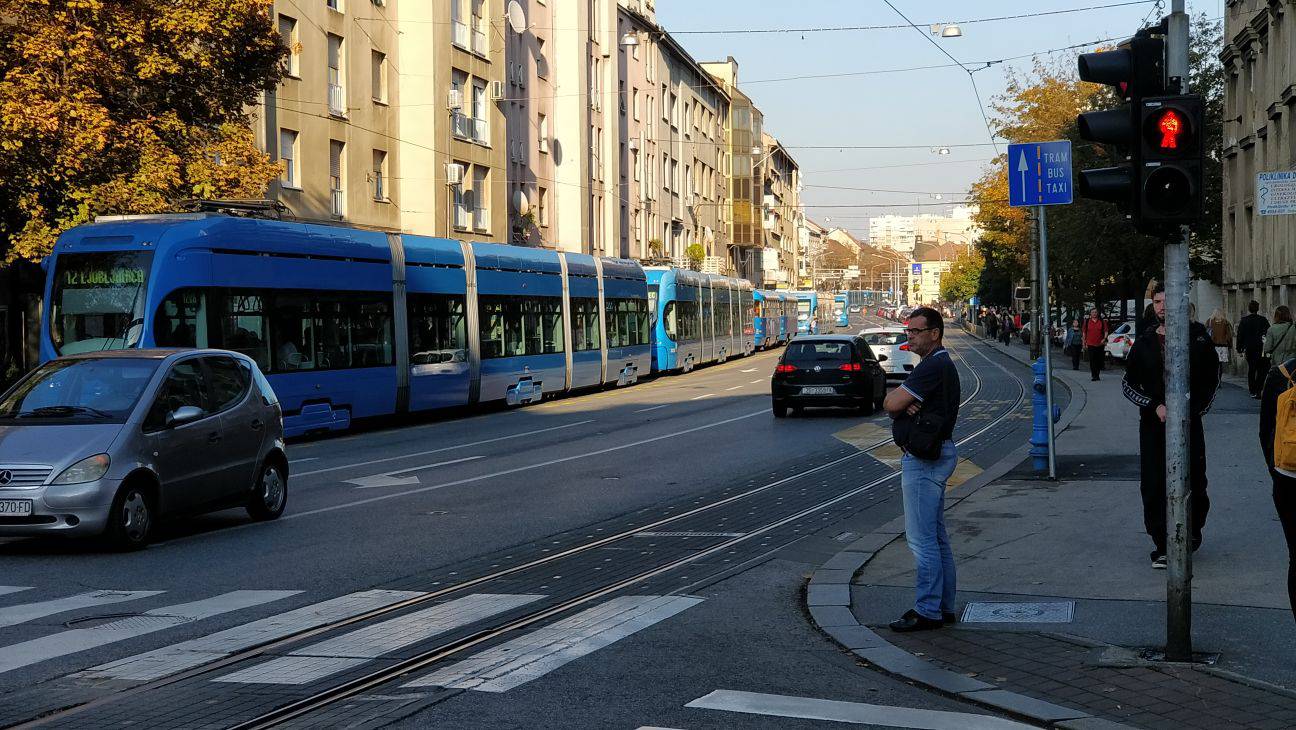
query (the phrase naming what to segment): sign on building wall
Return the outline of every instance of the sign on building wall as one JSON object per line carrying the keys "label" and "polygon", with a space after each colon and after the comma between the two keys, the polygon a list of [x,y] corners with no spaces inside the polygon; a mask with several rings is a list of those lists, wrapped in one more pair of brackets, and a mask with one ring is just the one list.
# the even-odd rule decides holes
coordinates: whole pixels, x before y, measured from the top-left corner
{"label": "sign on building wall", "polygon": [[1263,216],[1296,214],[1296,170],[1290,171],[1260,172],[1256,176],[1256,196],[1258,214]]}

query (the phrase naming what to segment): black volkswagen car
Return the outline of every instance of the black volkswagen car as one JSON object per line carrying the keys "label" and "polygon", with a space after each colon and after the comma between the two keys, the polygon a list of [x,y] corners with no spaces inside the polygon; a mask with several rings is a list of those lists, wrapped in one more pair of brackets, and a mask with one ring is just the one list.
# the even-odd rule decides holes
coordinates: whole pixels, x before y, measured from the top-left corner
{"label": "black volkswagen car", "polygon": [[864,414],[871,414],[881,407],[886,394],[886,374],[863,337],[848,335],[800,335],[787,346],[776,367],[771,382],[772,406],[774,417],[785,417],[789,407],[798,412],[805,406],[838,406],[854,408]]}

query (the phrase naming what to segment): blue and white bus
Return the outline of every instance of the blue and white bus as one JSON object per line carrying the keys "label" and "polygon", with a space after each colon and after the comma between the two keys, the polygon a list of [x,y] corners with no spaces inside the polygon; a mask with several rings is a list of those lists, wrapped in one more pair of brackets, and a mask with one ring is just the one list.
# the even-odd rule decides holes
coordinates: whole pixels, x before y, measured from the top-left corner
{"label": "blue and white bus", "polygon": [[287,435],[346,429],[354,419],[489,401],[527,404],[553,393],[590,386],[633,383],[650,368],[650,313],[645,275],[636,262],[494,244],[469,244],[452,240],[333,226],[204,213],[122,217],[77,227],[61,236],[49,258],[41,341],[41,360],[87,351],[139,347],[218,347],[248,354],[267,374],[283,406]]}
{"label": "blue and white bus", "polygon": [[700,365],[749,354],[755,350],[753,323],[753,290],[751,284],[745,280],[673,268],[651,267],[646,269],[650,309],[655,313],[653,330],[652,370],[656,372],[689,371]]}

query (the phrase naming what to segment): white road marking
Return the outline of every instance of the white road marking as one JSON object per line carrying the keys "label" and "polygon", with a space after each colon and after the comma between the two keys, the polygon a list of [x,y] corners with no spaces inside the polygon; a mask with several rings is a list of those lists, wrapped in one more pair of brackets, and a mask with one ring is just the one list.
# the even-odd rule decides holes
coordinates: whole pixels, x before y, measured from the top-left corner
{"label": "white road marking", "polygon": [[360,665],[411,645],[540,599],[542,595],[475,594],[355,630],[292,652],[286,655],[213,680],[226,683],[296,685],[305,684]]}
{"label": "white road marking", "polygon": [[640,413],[652,411],[657,409],[664,408],[672,404],[666,403],[668,404],[662,404],[634,411],[634,413]]}
{"label": "white road marking", "polygon": [[293,459],[289,461],[290,466],[291,465],[313,461],[317,460],[322,457],[304,457],[306,458]]}
{"label": "white road marking", "polygon": [[679,596],[622,596],[614,599],[490,649],[403,685],[407,688],[434,686],[492,692],[503,692],[540,677],[551,671],[698,604],[702,599]]}
{"label": "white road marking", "polygon": [[447,461],[407,468],[375,475],[371,475],[345,481],[362,489],[395,486],[406,486],[420,483],[418,476],[401,477],[397,475],[465,462],[479,460],[486,457],[479,455]]}
{"label": "white road marking", "polygon": [[384,500],[402,497],[489,479],[613,452],[684,435],[758,416],[768,416],[768,409],[750,413],[624,444],[522,466],[435,485],[431,485],[314,509],[284,515],[280,520],[290,520],[345,509],[362,506]]}
{"label": "white road marking", "polygon": [[5,595],[32,589],[30,587],[8,586],[0,586],[0,595]]}
{"label": "white road marking", "polygon": [[747,369],[744,369],[739,372],[745,373],[749,373],[758,371],[758,368],[751,368]]}
{"label": "white road marking", "polygon": [[919,730],[1025,730],[1034,726],[985,715],[920,709],[727,690],[717,690],[684,706],[689,708],[718,710],[770,716],[830,721],[864,725],[901,727]]}
{"label": "white road marking", "polygon": [[193,602],[154,609],[139,616],[126,617],[112,622],[88,628],[63,631],[9,646],[0,647],[0,674],[37,663],[190,623],[217,615],[282,599],[297,594],[302,591],[262,590],[240,590]]}
{"label": "white road marking", "polygon": [[531,430],[526,432],[497,437],[473,442],[395,456],[348,464],[295,474],[293,478],[299,478],[324,473],[422,456],[512,439],[525,437],[547,432],[564,429],[591,423],[594,419],[585,420],[548,428]]}
{"label": "white road marking", "polygon": [[139,681],[149,681],[172,675],[217,660],[234,653],[265,644],[295,633],[309,630],[425,594],[418,592],[386,590],[370,590],[342,596],[183,642],[92,668],[73,676],[91,679],[113,679]]}
{"label": "white road marking", "polygon": [[739,386],[734,386],[726,389],[726,391],[731,391],[740,389],[746,386],[744,385],[737,385]]}
{"label": "white road marking", "polygon": [[10,606],[0,609],[0,627],[12,626],[59,613],[90,607],[124,602],[161,594],[164,591],[121,591],[101,590],[40,602]]}
{"label": "white road marking", "polygon": [[765,380],[763,379],[757,379],[759,380],[754,380],[749,383],[751,384],[756,384],[765,382]]}
{"label": "white road marking", "polygon": [[703,399],[715,395],[714,393],[708,393],[701,395],[697,396],[690,399],[692,401]]}

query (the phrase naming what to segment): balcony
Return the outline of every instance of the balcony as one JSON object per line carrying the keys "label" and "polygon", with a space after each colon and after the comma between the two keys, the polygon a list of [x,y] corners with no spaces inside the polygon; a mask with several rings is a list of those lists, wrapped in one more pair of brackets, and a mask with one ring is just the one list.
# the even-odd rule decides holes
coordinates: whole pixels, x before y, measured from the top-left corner
{"label": "balcony", "polygon": [[475,118],[470,120],[472,131],[472,139],[481,144],[489,146],[490,142],[490,129],[489,120],[485,118]]}
{"label": "balcony", "polygon": [[474,137],[474,120],[461,112],[455,111],[452,116],[452,133],[457,138],[465,140],[472,140]]}
{"label": "balcony", "polygon": [[345,192],[340,187],[340,180],[335,177],[332,178],[331,199],[331,212],[333,216],[341,217],[345,215]]}
{"label": "balcony", "polygon": [[472,220],[474,230],[481,232],[489,232],[490,228],[490,218],[489,209],[485,207],[477,207],[473,209]]}
{"label": "balcony", "polygon": [[484,57],[487,57],[489,50],[488,38],[485,32],[481,30],[474,30],[472,34],[472,45],[471,49],[474,54]]}
{"label": "balcony", "polygon": [[469,27],[465,23],[455,20],[452,23],[452,43],[465,51],[471,51],[471,44]]}
{"label": "balcony", "polygon": [[459,204],[455,204],[453,211],[453,225],[456,230],[466,231],[471,230],[472,219],[473,215],[469,208]]}
{"label": "balcony", "polygon": [[330,114],[337,116],[346,116],[346,107],[345,90],[340,84],[330,83],[328,86],[328,110]]}

